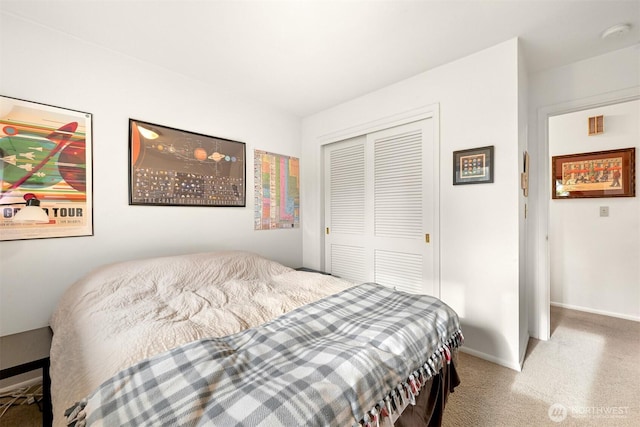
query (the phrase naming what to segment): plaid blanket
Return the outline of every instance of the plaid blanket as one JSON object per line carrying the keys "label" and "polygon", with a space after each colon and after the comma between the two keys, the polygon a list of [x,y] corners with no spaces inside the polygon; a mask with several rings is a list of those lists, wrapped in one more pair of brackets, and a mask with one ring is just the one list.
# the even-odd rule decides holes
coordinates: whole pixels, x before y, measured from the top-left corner
{"label": "plaid blanket", "polygon": [[121,372],[103,384],[86,399],[65,412],[69,425],[138,426],[344,426],[374,424],[399,412],[402,404],[412,401],[426,380],[438,373],[443,364],[450,360],[450,351],[462,343],[457,314],[437,298],[400,292],[372,283],[359,285],[289,312],[266,324],[225,337],[199,340],[147,359]]}

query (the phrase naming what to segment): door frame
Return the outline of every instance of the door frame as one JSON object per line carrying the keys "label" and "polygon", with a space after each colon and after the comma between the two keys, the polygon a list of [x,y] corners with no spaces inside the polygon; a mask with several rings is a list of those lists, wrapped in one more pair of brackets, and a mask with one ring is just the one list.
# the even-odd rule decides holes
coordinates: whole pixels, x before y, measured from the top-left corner
{"label": "door frame", "polygon": [[433,181],[434,223],[434,228],[431,240],[433,247],[433,267],[435,286],[439,297],[441,293],[440,266],[440,106],[438,102],[391,115],[386,116],[370,121],[354,124],[333,132],[322,135],[318,138],[321,151],[320,162],[321,181],[320,186],[321,193],[320,202],[320,212],[322,212],[322,220],[320,224],[320,241],[321,269],[326,269],[325,244],[326,235],[324,230],[325,218],[325,161],[324,163],[326,145],[417,121],[428,119],[433,119],[433,165],[434,177]]}
{"label": "door frame", "polygon": [[538,182],[539,186],[538,199],[539,208],[537,242],[537,254],[538,258],[537,267],[538,277],[533,302],[533,308],[536,318],[537,339],[550,340],[550,274],[551,264],[548,240],[550,217],[551,186],[549,152],[549,119],[554,116],[636,100],[640,98],[640,86],[631,88],[615,91],[551,106],[541,108],[538,112],[538,134],[542,143],[539,158],[540,164]]}

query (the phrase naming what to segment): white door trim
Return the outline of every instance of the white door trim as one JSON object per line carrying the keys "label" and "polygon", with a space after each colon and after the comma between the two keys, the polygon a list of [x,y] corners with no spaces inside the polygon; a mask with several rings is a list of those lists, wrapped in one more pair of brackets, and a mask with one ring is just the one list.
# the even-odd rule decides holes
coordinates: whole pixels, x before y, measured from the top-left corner
{"label": "white door trim", "polygon": [[439,128],[439,104],[432,104],[424,106],[370,121],[349,126],[339,130],[322,135],[317,138],[321,146],[327,144],[344,140],[374,132],[417,121],[430,118],[433,118],[437,128]]}
{"label": "white door trim", "polygon": [[549,157],[549,141],[548,122],[550,117],[578,111],[640,99],[640,86],[611,92],[541,108],[538,111],[538,134],[542,141],[541,151],[539,159],[541,163],[540,173],[538,178],[539,188],[538,200],[540,208],[538,218],[538,264],[537,269],[539,279],[536,284],[536,290],[534,300],[534,309],[536,314],[537,338],[543,340],[549,340],[550,333],[550,263],[548,242],[551,188]]}

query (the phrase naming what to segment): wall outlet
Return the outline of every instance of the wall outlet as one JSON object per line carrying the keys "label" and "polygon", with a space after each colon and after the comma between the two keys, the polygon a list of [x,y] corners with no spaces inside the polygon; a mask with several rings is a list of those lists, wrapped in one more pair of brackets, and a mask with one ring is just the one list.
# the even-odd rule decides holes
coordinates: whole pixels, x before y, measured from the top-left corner
{"label": "wall outlet", "polygon": [[600,217],[608,217],[609,215],[609,207],[607,206],[600,206],[599,210],[600,212]]}

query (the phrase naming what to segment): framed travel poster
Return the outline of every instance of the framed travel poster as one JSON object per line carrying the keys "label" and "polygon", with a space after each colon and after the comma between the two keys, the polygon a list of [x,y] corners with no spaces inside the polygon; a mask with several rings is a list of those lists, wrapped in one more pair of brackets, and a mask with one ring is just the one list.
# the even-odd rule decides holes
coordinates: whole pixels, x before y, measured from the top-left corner
{"label": "framed travel poster", "polygon": [[[85,236],[93,235],[92,202],[92,114],[4,96],[0,96],[0,157],[2,164],[0,171],[0,208],[2,212],[0,219],[0,241],[12,240]],[[45,214],[41,222],[20,222],[14,216],[26,206],[26,199],[38,199]]]}

